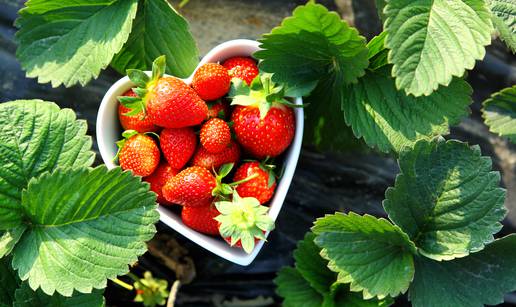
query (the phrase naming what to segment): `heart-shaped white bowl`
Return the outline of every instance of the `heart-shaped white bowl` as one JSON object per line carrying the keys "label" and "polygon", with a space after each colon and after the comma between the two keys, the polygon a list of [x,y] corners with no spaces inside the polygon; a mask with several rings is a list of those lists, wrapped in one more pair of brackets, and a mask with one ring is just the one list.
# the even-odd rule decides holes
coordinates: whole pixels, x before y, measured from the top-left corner
{"label": "heart-shaped white bowl", "polygon": [[[117,96],[121,95],[134,86],[128,77],[124,77],[111,86],[103,98],[97,116],[96,132],[99,151],[104,162],[109,169],[117,166],[113,161],[117,151],[116,141],[121,138],[122,128],[119,123],[117,112],[118,105]],[[245,253],[242,249],[230,246],[220,238],[213,237],[199,233],[183,224],[180,216],[161,205],[158,210],[162,222],[202,247],[223,258],[243,266],[249,265],[255,258],[263,246],[264,240],[258,243],[250,254]],[[275,221],[279,214],[293,177],[300,153],[303,134],[304,118],[303,108],[295,108],[296,130],[294,139],[284,156],[284,173],[279,181],[273,198],[270,204],[269,216]],[[221,62],[233,56],[250,56],[260,48],[258,42],[250,40],[239,39],[223,43],[215,47],[203,58],[198,67],[209,62]],[[302,105],[302,98],[296,98],[295,103]],[[193,77],[184,80],[188,85]]]}

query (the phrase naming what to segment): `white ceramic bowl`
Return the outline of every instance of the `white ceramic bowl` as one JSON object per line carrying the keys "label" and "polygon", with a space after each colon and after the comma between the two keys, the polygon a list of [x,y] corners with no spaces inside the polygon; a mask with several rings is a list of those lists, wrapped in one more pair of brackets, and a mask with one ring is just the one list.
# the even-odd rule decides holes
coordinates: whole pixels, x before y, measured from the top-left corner
{"label": "white ceramic bowl", "polygon": [[[118,102],[116,98],[134,86],[127,76],[114,83],[103,98],[98,112],[96,130],[98,146],[102,159],[108,168],[113,168],[117,166],[113,161],[117,151],[115,142],[121,138],[122,129],[119,123],[117,113]],[[264,241],[260,241],[249,255],[241,249],[232,247],[220,238],[213,237],[202,234],[191,229],[183,224],[180,216],[164,207],[159,207],[160,218],[162,222],[204,248],[221,257],[240,265],[249,265],[255,258],[263,246]],[[276,191],[270,205],[269,216],[275,221],[279,214],[293,177],[300,153],[303,133],[304,115],[302,108],[295,108],[296,128],[294,140],[285,155],[285,169],[282,177],[278,183]],[[235,56],[249,56],[259,49],[257,41],[240,39],[226,42],[215,47],[203,58],[198,67],[203,64],[210,62],[221,62],[228,58]],[[294,103],[302,105],[302,98],[297,98]],[[183,81],[190,84],[191,77]]]}

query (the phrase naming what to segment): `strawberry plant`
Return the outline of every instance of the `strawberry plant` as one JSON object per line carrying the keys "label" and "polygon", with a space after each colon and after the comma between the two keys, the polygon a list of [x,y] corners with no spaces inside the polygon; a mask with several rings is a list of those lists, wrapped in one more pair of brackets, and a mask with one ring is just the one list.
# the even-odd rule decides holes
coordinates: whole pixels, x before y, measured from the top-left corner
{"label": "strawberry plant", "polygon": [[469,114],[472,90],[463,77],[466,69],[472,69],[475,62],[484,56],[486,47],[490,42],[494,24],[508,45],[514,49],[516,7],[512,1],[428,1],[378,0],[380,12],[384,20],[384,31],[368,42],[335,13],[312,1],[295,9],[292,15],[260,40],[263,50],[254,54],[261,60],[260,69],[273,74],[273,81],[287,84],[296,94],[307,96],[305,139],[323,149],[344,150],[349,148],[350,136],[346,131],[350,126],[355,137],[363,139],[366,144],[383,152],[398,152],[405,146],[411,146],[418,140],[448,133],[450,125],[456,124]]}
{"label": "strawberry plant", "polygon": [[358,306],[386,306],[391,299],[406,292],[413,306],[482,306],[502,303],[504,294],[516,290],[516,258],[512,252],[516,247],[516,235],[511,235],[494,240],[493,235],[501,229],[501,221],[507,212],[504,207],[505,191],[499,187],[500,174],[491,170],[491,159],[482,156],[478,147],[457,141],[446,141],[440,137],[433,140],[420,140],[411,148],[407,148],[401,152],[398,162],[401,170],[393,187],[387,189],[383,206],[388,215],[389,220],[366,215],[336,213],[316,220],[311,234],[307,235],[294,254],[296,262],[295,268],[283,268],[276,280],[279,294],[284,297],[286,306],[295,306],[299,298],[312,302],[303,306],[319,306],[332,303],[337,297],[358,300]]}
{"label": "strawberry plant", "polygon": [[83,304],[89,306],[100,306],[104,304],[102,289],[106,287],[108,279],[113,279],[128,272],[129,268],[147,249],[145,242],[153,237],[159,216],[156,210],[155,196],[141,179],[119,169],[108,170],[105,166],[91,167],[94,157],[91,138],[86,135],[86,122],[75,118],[75,114],[69,109],[60,109],[56,104],[39,100],[19,100],[0,104],[0,211],[0,276],[2,287],[0,294],[0,306],[75,306]]}
{"label": "strawberry plant", "polygon": [[[368,42],[336,14],[312,1],[295,9],[292,15],[260,40],[263,50],[256,52],[262,70],[272,74],[272,81],[286,84],[285,88],[303,96],[308,103],[305,136],[308,141],[324,149],[343,150],[348,148],[350,136],[345,133],[347,126],[370,147],[398,156],[401,171],[394,186],[387,190],[383,205],[389,220],[366,215],[336,213],[317,220],[294,254],[295,267],[281,270],[276,280],[278,294],[283,297],[285,306],[385,306],[391,304],[393,298],[405,293],[414,306],[478,306],[501,303],[505,293],[516,290],[516,258],[509,254],[516,246],[514,234],[495,240],[494,235],[499,231],[506,212],[504,207],[505,191],[499,187],[500,175],[492,171],[490,158],[482,157],[478,147],[455,141],[445,141],[440,136],[448,133],[450,125],[456,124],[470,112],[472,89],[464,78],[465,71],[473,68],[476,60],[482,59],[495,27],[510,49],[514,52],[516,6],[510,1],[431,1],[377,0],[378,9],[384,24],[384,31]],[[483,115],[490,130],[514,141],[516,95],[513,87],[495,94],[484,103]]]}

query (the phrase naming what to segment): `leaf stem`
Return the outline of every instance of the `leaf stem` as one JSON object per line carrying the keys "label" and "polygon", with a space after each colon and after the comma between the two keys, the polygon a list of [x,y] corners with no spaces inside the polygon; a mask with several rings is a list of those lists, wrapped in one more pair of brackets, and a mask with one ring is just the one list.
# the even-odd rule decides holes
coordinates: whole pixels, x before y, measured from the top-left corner
{"label": "leaf stem", "polygon": [[170,291],[169,297],[167,303],[166,307],[174,307],[178,291],[181,285],[181,284],[180,280],[176,280],[173,284]]}
{"label": "leaf stem", "polygon": [[134,289],[134,287],[117,278],[115,278],[110,280],[114,281],[113,282],[122,287],[130,291],[133,291]]}
{"label": "leaf stem", "polygon": [[182,8],[188,4],[190,0],[183,0],[179,3],[178,7],[181,8]]}

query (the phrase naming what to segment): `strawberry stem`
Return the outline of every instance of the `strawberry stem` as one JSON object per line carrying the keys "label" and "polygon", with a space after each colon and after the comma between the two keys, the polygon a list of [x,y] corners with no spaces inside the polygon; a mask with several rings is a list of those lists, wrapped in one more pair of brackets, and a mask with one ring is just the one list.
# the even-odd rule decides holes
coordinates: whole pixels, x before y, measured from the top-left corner
{"label": "strawberry stem", "polygon": [[254,174],[243,179],[235,182],[230,183],[229,185],[233,187],[234,186],[238,186],[240,184],[244,183],[253,179],[259,176],[259,174],[258,173],[254,173]]}
{"label": "strawberry stem", "polygon": [[143,134],[148,135],[152,135],[159,139],[160,139],[160,137],[157,133],[153,132],[146,132]]}
{"label": "strawberry stem", "polygon": [[218,174],[214,169],[213,171],[216,176],[216,187],[212,191],[212,196],[216,197],[222,200],[227,200],[226,195],[230,195],[234,193],[234,187],[253,179],[257,177],[259,174],[254,174],[250,176],[239,181],[227,184],[222,182],[223,178],[227,176],[231,171],[235,163],[229,163],[221,166]]}
{"label": "strawberry stem", "polygon": [[134,289],[134,287],[128,284],[117,278],[113,278],[115,279],[111,279],[114,283],[126,289],[126,290],[133,291]]}

